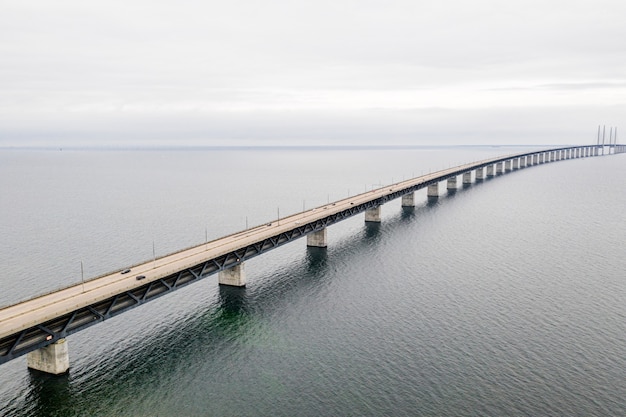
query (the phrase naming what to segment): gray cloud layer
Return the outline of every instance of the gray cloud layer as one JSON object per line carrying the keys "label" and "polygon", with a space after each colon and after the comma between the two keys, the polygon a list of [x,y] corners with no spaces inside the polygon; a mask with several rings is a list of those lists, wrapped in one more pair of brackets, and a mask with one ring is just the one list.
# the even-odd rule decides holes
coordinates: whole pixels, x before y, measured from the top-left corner
{"label": "gray cloud layer", "polygon": [[416,143],[577,143],[594,141],[597,124],[618,125],[626,106],[626,55],[623,44],[626,35],[622,19],[626,8],[622,1],[528,1],[516,3],[480,0],[473,2],[449,1],[268,1],[121,1],[93,2],[36,0],[1,4],[0,27],[0,145],[51,144],[65,146],[69,144],[276,144]]}

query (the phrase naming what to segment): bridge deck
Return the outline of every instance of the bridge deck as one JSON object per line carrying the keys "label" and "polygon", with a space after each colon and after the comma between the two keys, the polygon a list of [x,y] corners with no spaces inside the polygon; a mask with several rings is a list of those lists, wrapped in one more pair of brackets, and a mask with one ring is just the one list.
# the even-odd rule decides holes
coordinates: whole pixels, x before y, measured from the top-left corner
{"label": "bridge deck", "polygon": [[[202,278],[220,270],[233,266],[261,253],[373,207],[451,177],[489,165],[514,158],[568,148],[557,148],[503,156],[457,166],[393,184],[299,213],[278,219],[264,225],[251,228],[172,254],[135,266],[126,274],[116,272],[14,305],[0,309],[0,363],[44,345],[86,327],[94,321],[101,321],[123,311],[188,282]],[[137,280],[142,274],[146,279]],[[23,352],[18,348],[23,345]]]}

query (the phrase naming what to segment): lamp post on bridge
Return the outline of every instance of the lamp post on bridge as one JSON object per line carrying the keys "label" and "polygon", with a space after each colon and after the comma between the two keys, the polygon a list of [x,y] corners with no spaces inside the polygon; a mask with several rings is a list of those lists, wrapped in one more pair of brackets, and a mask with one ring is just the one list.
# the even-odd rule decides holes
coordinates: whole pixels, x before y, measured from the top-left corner
{"label": "lamp post on bridge", "polygon": [[82,289],[83,293],[85,292],[84,283],[84,271],[82,259],[80,263],[81,265],[81,273]]}

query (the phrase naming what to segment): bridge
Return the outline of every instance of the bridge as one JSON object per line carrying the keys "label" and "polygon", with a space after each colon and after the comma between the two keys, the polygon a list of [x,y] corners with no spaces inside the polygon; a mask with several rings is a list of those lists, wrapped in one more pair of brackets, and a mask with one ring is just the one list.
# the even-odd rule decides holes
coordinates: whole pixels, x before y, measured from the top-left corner
{"label": "bridge", "polygon": [[[426,187],[428,198],[438,198],[440,183],[445,181],[447,190],[457,189],[457,179],[460,175],[464,185],[487,178],[535,165],[576,158],[604,155],[606,146],[598,145],[562,147],[501,156],[457,166],[382,187],[282,218],[152,260],[85,281],[78,284],[0,309],[0,364],[27,354],[27,366],[47,373],[61,374],[69,371],[69,355],[66,337],[72,334],[216,273],[220,285],[245,286],[245,261],[302,237],[307,237],[307,247],[327,247],[327,227],[361,213],[365,214],[365,222],[381,222],[381,206],[400,197],[403,208],[415,206],[415,192]],[[608,154],[625,153],[626,145],[615,144],[608,147]]]}

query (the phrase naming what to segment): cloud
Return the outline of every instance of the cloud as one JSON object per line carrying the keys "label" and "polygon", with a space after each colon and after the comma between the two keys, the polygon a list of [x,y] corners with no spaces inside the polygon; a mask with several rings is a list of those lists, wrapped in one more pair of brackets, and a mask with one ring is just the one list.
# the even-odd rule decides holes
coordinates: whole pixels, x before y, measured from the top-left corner
{"label": "cloud", "polygon": [[[0,143],[59,140],[68,135],[90,142],[108,141],[113,131],[120,141],[141,136],[146,143],[178,132],[181,137],[233,141],[290,137],[308,141],[355,137],[432,138],[437,123],[451,130],[449,135],[475,141],[475,131],[521,132],[530,131],[513,116],[502,126],[500,114],[533,114],[532,123],[557,129],[564,118],[569,120],[562,132],[588,129],[583,123],[619,123],[614,109],[625,105],[626,61],[622,40],[626,35],[622,19],[626,5],[618,0],[503,3],[494,0],[423,2],[391,0],[275,1],[130,1],[84,2],[67,0],[51,2],[33,0],[3,4],[0,27]],[[447,116],[430,123],[434,107]],[[543,134],[535,140],[557,140],[559,134],[546,139]],[[509,140],[492,135],[491,140]]]}

